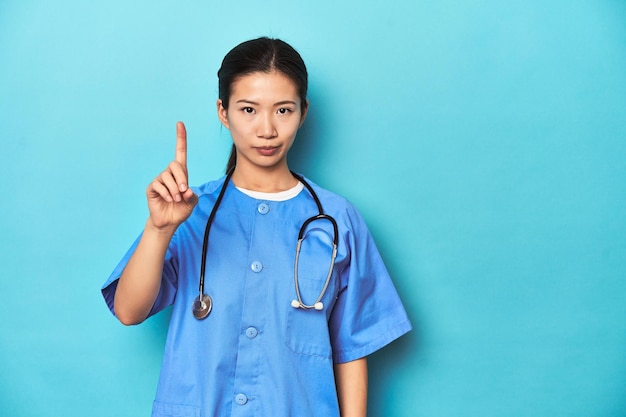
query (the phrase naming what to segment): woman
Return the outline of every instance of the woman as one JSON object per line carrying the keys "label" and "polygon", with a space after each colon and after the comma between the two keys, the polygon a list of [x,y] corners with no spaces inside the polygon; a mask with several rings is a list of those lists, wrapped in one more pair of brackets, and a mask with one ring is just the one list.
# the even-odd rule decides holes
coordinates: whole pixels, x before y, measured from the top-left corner
{"label": "woman", "polygon": [[380,256],[361,216],[347,200],[323,189],[289,170],[286,156],[308,111],[306,66],[294,48],[277,39],[260,38],[240,44],[227,54],[218,73],[219,82],[218,117],[232,135],[233,148],[225,177],[191,189],[187,182],[185,126],[178,122],[175,160],[146,188],[150,214],[143,232],[102,288],[105,300],[118,319],[126,325],[136,324],[167,307],[173,305],[162,369],[152,416],[366,416],[367,370],[365,357],[410,330],[410,324]]}

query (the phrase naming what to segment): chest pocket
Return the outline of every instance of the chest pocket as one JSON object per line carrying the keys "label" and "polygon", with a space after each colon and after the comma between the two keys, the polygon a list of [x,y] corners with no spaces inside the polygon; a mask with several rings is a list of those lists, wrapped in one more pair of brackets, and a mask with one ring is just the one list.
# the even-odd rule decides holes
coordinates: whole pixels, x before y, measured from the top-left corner
{"label": "chest pocket", "polygon": [[[337,295],[337,282],[334,272],[325,290],[326,282],[331,264],[333,245],[332,227],[329,231],[324,227],[316,226],[307,231],[303,240],[297,265],[298,277],[297,287],[298,286],[302,303],[308,305],[313,305],[323,292],[322,300],[323,306],[322,310],[299,308],[287,305],[287,314],[285,334],[285,342],[288,348],[295,353],[330,358],[332,354],[332,348],[329,335],[328,320]],[[294,281],[293,299],[297,300],[296,285]]]}
{"label": "chest pocket", "polygon": [[191,406],[168,404],[155,401],[153,403],[152,417],[201,417],[200,407]]}

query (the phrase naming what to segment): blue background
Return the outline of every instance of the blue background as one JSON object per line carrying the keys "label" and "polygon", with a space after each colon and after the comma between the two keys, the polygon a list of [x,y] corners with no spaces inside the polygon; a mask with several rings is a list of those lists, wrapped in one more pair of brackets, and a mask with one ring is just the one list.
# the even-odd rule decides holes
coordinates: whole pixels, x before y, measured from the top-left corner
{"label": "blue background", "polygon": [[173,157],[176,120],[186,121],[189,137],[189,171],[194,185],[221,175],[230,145],[228,131],[220,127],[215,112],[217,70],[224,54],[238,42],[261,35],[279,36],[296,46],[309,66],[311,111],[291,156],[291,167],[354,202],[367,220],[416,329],[370,358],[370,416],[626,416],[626,2],[618,0],[562,1],[335,1],[296,2],[282,1],[31,1],[1,0],[0,11],[0,163],[4,171],[1,191],[0,368],[0,413],[4,416],[148,416],[156,385],[167,324],[167,313],[155,317],[138,327],[125,328],[109,315],[98,289],[143,226],[147,213],[143,189]]}

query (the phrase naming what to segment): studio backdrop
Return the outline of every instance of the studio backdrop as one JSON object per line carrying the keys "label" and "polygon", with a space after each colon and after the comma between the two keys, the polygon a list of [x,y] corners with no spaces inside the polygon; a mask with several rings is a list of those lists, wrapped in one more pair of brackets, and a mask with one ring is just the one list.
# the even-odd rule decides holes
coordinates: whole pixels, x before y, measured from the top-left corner
{"label": "studio backdrop", "polygon": [[411,0],[347,1],[28,1],[0,1],[0,196],[1,265],[0,292],[0,415],[13,417],[148,416],[154,398],[169,316],[167,311],[138,326],[124,327],[108,312],[99,288],[147,221],[145,187],[174,156],[175,124],[179,119],[187,123],[190,183],[197,184],[222,176],[230,146],[229,132],[216,119],[217,70],[225,53],[241,41],[264,35],[282,38],[295,46],[306,60],[310,75],[310,113],[293,149],[289,166],[321,185],[348,198],[365,216],[415,329],[370,358],[369,417],[626,416],[626,3],[618,0],[442,1]]}

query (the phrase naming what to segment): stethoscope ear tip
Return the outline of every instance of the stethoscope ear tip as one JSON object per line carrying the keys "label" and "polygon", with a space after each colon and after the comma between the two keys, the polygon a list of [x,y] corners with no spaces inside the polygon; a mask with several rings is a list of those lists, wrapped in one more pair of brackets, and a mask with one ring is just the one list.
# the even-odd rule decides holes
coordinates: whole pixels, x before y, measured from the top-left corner
{"label": "stethoscope ear tip", "polygon": [[304,304],[296,299],[291,300],[291,306],[294,308],[300,308],[309,309],[312,307],[316,310],[319,311],[323,310],[324,306],[322,302],[317,302],[312,306],[309,306]]}

